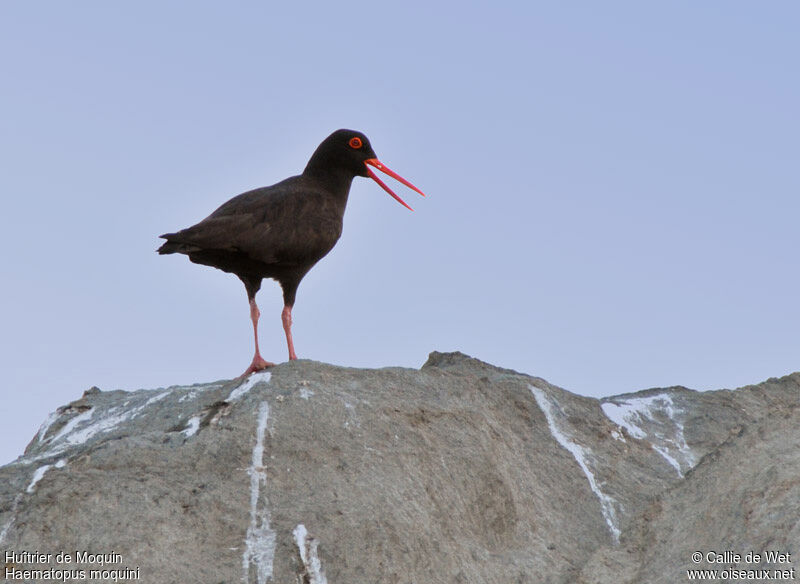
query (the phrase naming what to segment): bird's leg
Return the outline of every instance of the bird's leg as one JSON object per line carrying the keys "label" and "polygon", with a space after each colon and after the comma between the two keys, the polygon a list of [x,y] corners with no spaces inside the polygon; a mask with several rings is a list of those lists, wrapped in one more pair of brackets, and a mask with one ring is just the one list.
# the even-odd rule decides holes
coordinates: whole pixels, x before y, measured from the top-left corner
{"label": "bird's leg", "polygon": [[291,315],[292,305],[286,304],[282,312],[282,321],[287,341],[290,360],[297,360],[297,356],[294,349],[291,331],[292,319]]}
{"label": "bird's leg", "polygon": [[260,312],[258,308],[254,297],[250,297],[250,314],[254,332],[255,348],[255,353],[252,361],[249,367],[242,375],[242,377],[249,375],[251,373],[259,371],[269,367],[274,366],[274,363],[268,362],[261,357],[259,349],[257,325],[260,316]]}

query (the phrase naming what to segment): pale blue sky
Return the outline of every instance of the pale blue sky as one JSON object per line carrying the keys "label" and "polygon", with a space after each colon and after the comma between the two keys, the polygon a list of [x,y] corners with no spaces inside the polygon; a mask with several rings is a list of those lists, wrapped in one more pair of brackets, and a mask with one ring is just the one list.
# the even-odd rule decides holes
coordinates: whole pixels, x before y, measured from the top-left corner
{"label": "pale blue sky", "polygon": [[[103,390],[149,388],[238,376],[253,356],[245,290],[236,277],[177,258],[156,256],[157,235],[191,225],[235,194],[300,172],[319,141],[340,126],[368,134],[380,159],[430,194],[426,200],[399,185],[397,190],[417,211],[407,212],[370,180],[355,180],[340,243],[302,282],[294,312],[296,349],[301,357],[355,367],[421,366],[430,350],[460,350],[490,362],[539,376],[577,393],[599,396],[679,383],[699,390],[740,386],[800,369],[798,236],[800,135],[800,5],[794,2],[543,2],[442,3],[94,2],[3,3],[0,7],[0,55],[3,81],[0,96],[0,235],[3,250],[2,322],[3,422],[0,431],[0,464],[19,455],[48,413],[96,384]],[[260,295],[262,352],[267,360],[286,360],[278,284],[266,282]]]}

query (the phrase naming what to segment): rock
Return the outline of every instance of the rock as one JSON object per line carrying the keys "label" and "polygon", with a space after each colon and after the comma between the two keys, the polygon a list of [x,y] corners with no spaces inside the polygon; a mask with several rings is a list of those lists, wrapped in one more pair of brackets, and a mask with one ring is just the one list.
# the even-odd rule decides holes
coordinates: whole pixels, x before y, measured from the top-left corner
{"label": "rock", "polygon": [[[86,570],[117,570],[118,577],[150,582],[407,583],[622,583],[686,581],[686,569],[781,567],[777,564],[693,564],[692,551],[796,551],[800,533],[793,515],[799,503],[800,373],[741,389],[700,393],[679,387],[655,389],[597,400],[572,394],[540,379],[487,364],[460,353],[433,353],[421,369],[350,369],[308,361],[289,362],[240,380],[132,392],[91,390],[47,418],[21,457],[0,469],[0,545],[12,570]],[[72,562],[57,562],[58,553],[70,554]],[[46,558],[22,555],[36,550]]]}

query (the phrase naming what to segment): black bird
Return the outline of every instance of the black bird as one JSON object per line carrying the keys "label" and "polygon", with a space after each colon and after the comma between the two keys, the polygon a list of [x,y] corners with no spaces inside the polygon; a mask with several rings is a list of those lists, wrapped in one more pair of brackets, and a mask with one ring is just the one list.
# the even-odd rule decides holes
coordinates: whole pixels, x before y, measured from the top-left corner
{"label": "black bird", "polygon": [[243,376],[275,365],[262,359],[259,351],[257,325],[260,314],[255,298],[264,278],[273,278],[282,286],[284,302],[282,320],[287,342],[290,360],[297,359],[291,333],[291,313],[299,283],[308,271],[333,248],[342,233],[343,217],[352,180],[355,176],[370,177],[406,208],[412,209],[371,171],[371,166],[391,176],[424,196],[420,190],[379,161],[366,136],[361,132],[342,129],[334,132],[318,146],[301,175],[290,177],[272,186],[249,191],[230,199],[205,219],[193,226],[174,233],[161,235],[166,241],[158,250],[159,254],[183,253],[194,263],[211,266],[238,276],[244,284],[248,296],[255,341],[255,355]]}

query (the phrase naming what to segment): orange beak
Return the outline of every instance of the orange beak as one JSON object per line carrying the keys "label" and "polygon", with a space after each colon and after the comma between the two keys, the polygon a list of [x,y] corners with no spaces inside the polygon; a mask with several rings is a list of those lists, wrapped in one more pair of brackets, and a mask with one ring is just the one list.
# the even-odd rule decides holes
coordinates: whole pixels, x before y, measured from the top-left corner
{"label": "orange beak", "polygon": [[[418,193],[423,196],[425,196],[423,192],[411,183],[387,167],[376,158],[373,158],[365,160],[365,165],[373,166],[384,173],[387,174]],[[413,212],[413,209],[407,204],[395,193],[369,168],[367,168],[367,172],[370,178],[377,182],[381,187],[401,204]]]}

